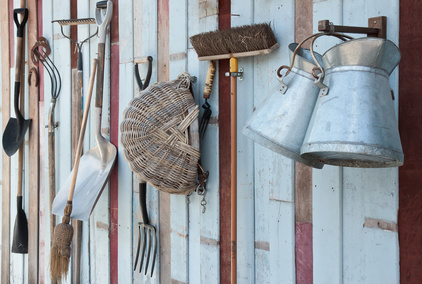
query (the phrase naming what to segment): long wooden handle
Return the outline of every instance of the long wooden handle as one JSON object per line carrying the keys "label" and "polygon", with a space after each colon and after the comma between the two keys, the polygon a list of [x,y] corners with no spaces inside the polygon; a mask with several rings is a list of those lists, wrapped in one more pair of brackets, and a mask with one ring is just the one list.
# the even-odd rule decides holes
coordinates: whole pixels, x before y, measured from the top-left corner
{"label": "long wooden handle", "polygon": [[17,190],[17,196],[20,197],[22,196],[23,178],[23,166],[24,148],[24,143],[22,143],[19,148],[18,153],[18,171]]}
{"label": "long wooden handle", "polygon": [[[231,284],[237,284],[237,77],[232,76],[231,79],[231,145]],[[233,73],[238,72],[238,62],[237,58],[230,58],[230,72]]]}
{"label": "long wooden handle", "polygon": [[216,69],[215,64],[213,61],[209,61],[209,65],[208,67],[206,80],[204,89],[203,96],[205,99],[209,99],[211,94],[214,78]]}
{"label": "long wooden handle", "polygon": [[93,61],[88,90],[88,93],[82,121],[80,133],[75,159],[72,175],[69,193],[68,198],[68,202],[72,201],[74,192],[77,174],[78,173],[79,163],[82,151],[83,143],[85,132],[89,111],[92,94],[94,83],[95,75],[97,67],[97,59],[94,59]]}

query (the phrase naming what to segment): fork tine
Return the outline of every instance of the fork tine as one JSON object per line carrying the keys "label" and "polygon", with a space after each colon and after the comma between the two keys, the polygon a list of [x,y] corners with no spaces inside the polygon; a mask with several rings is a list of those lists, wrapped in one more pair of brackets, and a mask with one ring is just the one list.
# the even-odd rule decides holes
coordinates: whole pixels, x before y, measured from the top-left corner
{"label": "fork tine", "polygon": [[142,231],[142,245],[141,243],[142,249],[141,260],[139,272],[140,274],[142,271],[142,270],[144,259],[145,250],[146,242],[146,231],[145,233],[146,228],[145,227],[141,225]]}
{"label": "fork tine", "polygon": [[147,229],[148,243],[148,251],[146,259],[146,262],[145,273],[143,274],[147,275],[148,268],[151,251],[152,243],[152,231],[149,225]]}
{"label": "fork tine", "polygon": [[157,240],[156,229],[153,225],[152,229],[153,233],[153,237],[152,239],[154,242],[153,258],[152,262],[151,273],[151,277],[152,277],[154,270],[156,257],[157,251]]}
{"label": "fork tine", "polygon": [[138,264],[139,255],[141,244],[141,227],[139,222],[138,230],[139,228],[138,242],[136,255],[134,267],[134,271],[136,270],[137,262]]}

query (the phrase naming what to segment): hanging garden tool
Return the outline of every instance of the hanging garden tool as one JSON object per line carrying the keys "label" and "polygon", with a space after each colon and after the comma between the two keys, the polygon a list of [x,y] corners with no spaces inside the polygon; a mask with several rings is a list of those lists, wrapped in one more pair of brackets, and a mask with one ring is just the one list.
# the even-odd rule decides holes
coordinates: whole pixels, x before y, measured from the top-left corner
{"label": "hanging garden tool", "polygon": [[[25,48],[23,45],[24,28],[28,18],[28,9],[24,8],[14,9],[14,19],[17,29],[17,42],[16,55],[15,74],[14,97],[14,109],[16,118],[10,118],[3,133],[3,137],[2,142],[4,151],[8,156],[12,156],[19,148],[23,140],[32,120],[30,119],[24,119],[19,109],[19,105],[20,87],[22,60],[24,60]],[[23,18],[20,23],[18,19],[18,14],[23,14]]]}
{"label": "hanging garden tool", "polygon": [[22,198],[23,176],[23,165],[24,149],[24,145],[22,144],[19,149],[18,154],[18,171],[17,194],[17,214],[15,219],[14,232],[12,246],[11,250],[13,253],[26,254],[28,253],[28,225],[27,218],[25,212],[22,207],[23,197]]}
{"label": "hanging garden tool", "polygon": [[211,60],[230,59],[230,71],[227,75],[231,77],[231,154],[231,257],[231,283],[237,283],[237,257],[236,253],[237,239],[237,77],[241,77],[242,73],[238,68],[238,57],[246,57],[270,53],[279,47],[279,45],[269,24],[265,23],[238,27],[199,34],[191,37],[190,40],[194,48],[198,55],[198,60]]}
{"label": "hanging garden tool", "polygon": [[[73,197],[79,166],[80,159],[82,152],[83,143],[90,105],[96,70],[97,68],[97,61],[95,58],[93,62],[90,79],[88,90],[88,95],[83,117],[73,169],[71,175],[71,181],[69,186],[68,195],[66,206],[64,209],[64,215],[62,219],[62,223],[55,227],[52,242],[50,260],[50,266],[51,278],[58,281],[60,283],[63,277],[65,277],[68,271],[68,267],[71,253],[71,247],[70,247],[73,236],[73,228],[70,222],[71,215],[73,204],[72,206]],[[83,175],[83,172],[79,173]]]}
{"label": "hanging garden tool", "polygon": [[[147,211],[146,199],[146,195],[147,187],[146,182],[140,180],[139,187],[139,198],[141,214],[141,222],[138,223],[139,228],[139,232],[138,243],[134,267],[134,271],[136,269],[140,255],[140,263],[139,272],[142,272],[144,260],[146,259],[145,271],[145,275],[147,274],[151,253],[151,248],[154,247],[152,256],[151,269],[151,277],[153,274],[157,250],[157,241],[156,228],[152,225],[150,223]],[[149,55],[148,57],[135,60],[135,77],[140,93],[148,87],[151,78],[152,70],[152,62],[153,58]],[[138,64],[140,63],[148,63],[148,69],[146,77],[143,84],[139,73]],[[141,255],[140,252],[141,247],[142,249]],[[147,255],[144,254],[147,250]],[[146,246],[148,248],[146,251]]]}
{"label": "hanging garden tool", "polygon": [[50,48],[48,42],[44,37],[39,37],[31,51],[31,58],[34,64],[42,63],[50,78],[51,88],[51,95],[50,108],[48,118],[48,149],[49,181],[49,188],[50,232],[51,241],[52,240],[55,223],[55,219],[52,213],[52,205],[54,198],[56,189],[55,170],[55,128],[59,125],[54,120],[54,113],[57,99],[61,90],[61,77],[57,68],[48,56],[50,53]]}
{"label": "hanging garden tool", "polygon": [[200,139],[202,140],[202,139],[205,134],[212,113],[211,108],[208,102],[208,100],[210,97],[212,89],[215,73],[216,68],[215,67],[215,63],[211,60],[209,63],[205,85],[203,95],[205,102],[202,106],[204,110],[203,114],[200,121],[199,130]]}
{"label": "hanging garden tool", "polygon": [[[113,8],[113,4],[111,0],[105,1],[97,2],[96,17],[98,28],[98,63],[95,110],[96,110],[96,120],[95,137],[98,145],[83,155],[80,162],[80,174],[76,182],[73,202],[74,208],[70,216],[71,218],[84,221],[88,219],[92,212],[108,180],[116,159],[117,153],[116,147],[102,136],[101,131],[102,106],[103,98],[104,76],[105,47],[106,35],[106,29],[111,20]],[[53,205],[53,214],[61,215],[66,205],[71,181],[71,176],[69,176],[54,200]],[[102,16],[104,9],[106,12],[104,18]]]}

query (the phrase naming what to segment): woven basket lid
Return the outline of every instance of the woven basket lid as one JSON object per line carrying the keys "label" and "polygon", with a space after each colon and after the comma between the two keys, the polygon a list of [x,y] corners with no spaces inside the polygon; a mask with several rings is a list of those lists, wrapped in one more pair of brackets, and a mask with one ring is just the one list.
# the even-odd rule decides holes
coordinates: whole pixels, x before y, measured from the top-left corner
{"label": "woven basket lid", "polygon": [[120,126],[120,132],[124,158],[128,163],[131,170],[138,175],[140,179],[145,181],[162,191],[174,194],[189,194],[196,189],[197,185],[196,181],[197,164],[200,157],[198,127],[198,118],[199,110],[189,89],[190,85],[190,77],[189,73],[183,73],[175,80],[168,82],[162,82],[154,84],[141,92],[139,96],[131,100],[123,115],[123,119]]}

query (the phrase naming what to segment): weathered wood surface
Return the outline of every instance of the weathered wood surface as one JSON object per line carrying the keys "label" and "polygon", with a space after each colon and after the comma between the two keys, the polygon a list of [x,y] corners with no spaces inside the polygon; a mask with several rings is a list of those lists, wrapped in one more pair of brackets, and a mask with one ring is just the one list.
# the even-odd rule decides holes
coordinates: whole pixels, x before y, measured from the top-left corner
{"label": "weathered wood surface", "polygon": [[[10,166],[11,164],[10,159],[2,149],[2,178],[1,182],[2,196],[1,209],[2,214],[1,223],[1,283],[10,283],[10,248],[11,244],[10,237],[11,226],[10,221],[10,212],[11,182],[10,178],[11,170]],[[2,116],[2,134],[9,120],[11,112],[10,110],[11,104],[9,93],[11,92],[10,75],[10,50],[9,39],[11,35],[9,33],[9,25],[10,21],[9,16],[9,1],[2,1],[3,8],[0,12],[0,21],[1,25],[0,29],[1,33],[1,62],[2,104],[1,108]]]}
{"label": "weathered wood surface", "polygon": [[[83,222],[80,278],[82,283],[114,283],[111,274],[118,276],[119,283],[220,283],[220,265],[226,261],[220,259],[220,245],[221,239],[220,220],[230,218],[223,213],[228,209],[220,206],[219,135],[224,115],[219,108],[218,77],[216,73],[213,92],[209,101],[213,113],[201,148],[203,168],[210,171],[205,198],[207,202],[205,214],[200,204],[202,197],[195,194],[189,197],[165,195],[148,186],[148,211],[151,222],[158,230],[160,251],[153,278],[133,271],[134,252],[137,246],[139,213],[138,180],[131,172],[120,150],[118,158],[118,213],[117,242],[117,247],[110,245],[110,190],[106,188],[89,221]],[[244,80],[238,83],[238,283],[295,283],[295,185],[294,162],[252,142],[241,133],[243,125],[255,108],[259,106],[276,84],[276,70],[280,65],[289,63],[288,44],[294,41],[295,21],[306,21],[306,18],[295,19],[295,1],[235,1],[231,3],[231,26],[264,22],[270,22],[281,47],[269,55],[261,55],[239,59],[239,66],[244,68]],[[323,170],[312,170],[312,209],[306,216],[312,215],[313,259],[313,283],[356,283],[360,281],[370,283],[397,283],[399,278],[399,259],[398,234],[393,230],[383,230],[367,220],[380,220],[390,227],[397,224],[398,191],[397,184],[398,178],[397,169],[354,169],[325,166]],[[129,101],[139,93],[133,78],[133,59],[144,56],[153,56],[153,72],[151,83],[175,79],[183,70],[198,78],[193,87],[196,102],[201,106],[204,102],[202,95],[208,62],[200,62],[189,41],[190,36],[218,28],[218,6],[221,1],[158,1],[154,2],[125,0],[118,2],[120,9],[115,9],[119,29],[112,42],[107,36],[106,69],[110,69],[110,58],[115,50],[119,51],[114,63],[118,62],[118,120],[110,114],[110,97],[116,95],[110,90],[117,86],[106,71],[103,116],[103,133],[110,139],[110,125],[117,125]],[[56,120],[60,123],[56,133],[57,173],[58,190],[71,171],[71,44],[61,35],[59,24],[51,24],[51,20],[70,18],[70,1],[42,0],[42,13],[43,33],[52,47],[51,57],[62,75],[63,88],[57,105]],[[398,0],[368,2],[363,0],[345,1],[313,1],[313,21],[309,24],[316,33],[318,20],[328,19],[336,24],[355,25],[366,25],[368,17],[384,15],[388,18],[388,39],[398,42]],[[16,212],[14,200],[17,162],[3,155],[2,160],[2,275],[2,283],[13,281],[20,283],[33,279],[35,273],[28,274],[32,261],[26,257],[10,256],[5,247],[10,247],[11,230]],[[46,164],[40,164],[40,207],[39,280],[50,284],[48,263],[50,246],[48,207],[48,169]],[[2,94],[10,94],[10,60],[7,41],[10,29],[5,18],[9,16],[6,8],[0,12],[2,40]],[[97,56],[97,38],[88,41],[83,49],[84,85],[87,86],[91,59]],[[78,1],[77,18],[94,17],[96,1]],[[85,151],[95,146],[94,132],[95,120],[91,110],[84,147]],[[50,95],[50,84],[48,76],[44,80],[45,108],[40,103],[40,123],[44,124],[42,117],[48,114]],[[10,113],[10,98],[2,96],[2,126],[7,123]],[[78,39],[86,38],[96,30],[95,25],[78,26]],[[331,39],[318,39],[316,49],[320,53],[337,41]],[[389,79],[397,98],[398,74],[397,69]],[[40,143],[47,141],[45,129],[40,125]],[[141,76],[145,77],[147,64],[140,64]],[[33,185],[27,169],[25,186]],[[26,91],[26,117],[31,109]],[[40,149],[43,161],[47,159],[47,151]],[[118,270],[112,272],[111,268],[117,260]],[[110,259],[116,250],[117,258]],[[72,283],[69,276],[65,283]],[[225,66],[221,60],[218,65]],[[27,163],[24,168],[31,169]]]}

